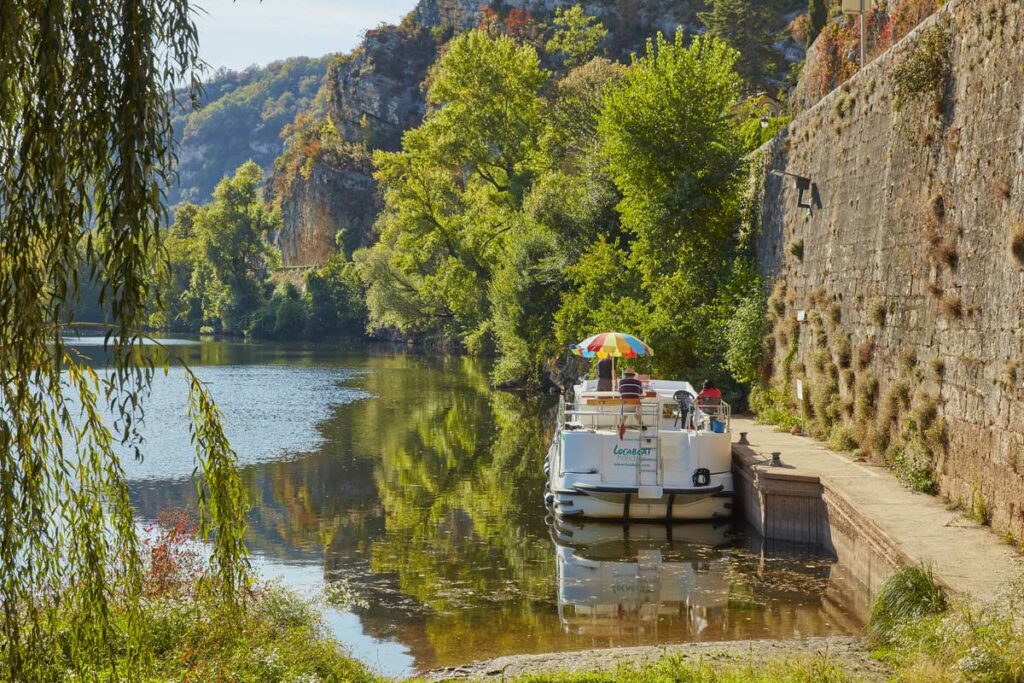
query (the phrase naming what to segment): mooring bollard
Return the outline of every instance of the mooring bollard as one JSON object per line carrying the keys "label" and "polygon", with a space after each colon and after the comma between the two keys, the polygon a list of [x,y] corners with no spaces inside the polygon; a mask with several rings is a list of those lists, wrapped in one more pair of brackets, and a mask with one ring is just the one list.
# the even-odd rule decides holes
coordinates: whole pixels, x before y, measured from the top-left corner
{"label": "mooring bollard", "polygon": [[740,445],[749,445],[749,442],[747,438],[747,432],[740,432],[740,437],[738,443]]}
{"label": "mooring bollard", "polygon": [[772,452],[771,455],[772,456],[771,461],[769,465],[773,467],[782,467],[781,456],[781,452]]}

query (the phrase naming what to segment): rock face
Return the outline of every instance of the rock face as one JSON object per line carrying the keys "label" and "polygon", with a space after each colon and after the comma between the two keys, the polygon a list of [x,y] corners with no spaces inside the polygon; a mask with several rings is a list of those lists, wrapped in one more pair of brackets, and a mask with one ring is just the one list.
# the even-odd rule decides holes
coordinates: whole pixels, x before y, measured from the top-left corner
{"label": "rock face", "polygon": [[[285,266],[320,265],[343,247],[348,254],[357,247],[366,246],[371,236],[373,224],[380,207],[369,159],[365,157],[344,156],[320,159],[313,164],[309,176],[293,183],[281,200],[283,226],[277,240]],[[344,230],[342,244],[338,243],[337,234]]]}
{"label": "rock face", "polygon": [[327,75],[329,114],[343,137],[352,141],[362,141],[371,149],[396,149],[400,147],[402,132],[420,123],[425,113],[424,95],[421,86],[431,65],[437,57],[437,45],[428,25],[406,20],[401,26],[387,26],[367,32],[363,44],[352,54],[333,65]]}
{"label": "rock face", "polygon": [[[939,492],[1020,539],[1024,538],[1024,109],[1024,52],[1024,14],[1021,3],[1002,0],[949,0],[946,6],[867,68],[800,116],[761,151],[755,174],[763,187],[757,256],[760,270],[778,283],[772,306],[776,316],[773,381],[806,416],[832,411],[858,435],[874,436],[873,457],[904,468],[908,459],[923,457],[913,432],[931,419],[928,408],[935,405],[946,426],[947,443],[930,445]],[[798,207],[794,179],[768,174],[773,169],[811,178],[823,204],[810,210]],[[876,447],[912,435],[903,451]],[[912,87],[906,73],[930,74]],[[796,379],[803,383],[804,401],[796,401]],[[950,71],[943,75],[942,58],[948,56]]]}

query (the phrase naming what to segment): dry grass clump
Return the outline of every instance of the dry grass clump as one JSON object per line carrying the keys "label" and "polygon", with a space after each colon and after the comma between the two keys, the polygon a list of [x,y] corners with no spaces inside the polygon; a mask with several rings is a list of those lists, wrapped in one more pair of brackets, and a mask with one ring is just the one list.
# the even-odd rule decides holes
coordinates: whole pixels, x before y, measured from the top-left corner
{"label": "dry grass clump", "polygon": [[909,346],[903,348],[900,354],[900,366],[905,370],[909,372],[913,371],[917,367],[918,358],[916,348]]}
{"label": "dry grass clump", "polygon": [[834,326],[840,324],[842,319],[842,309],[841,304],[837,301],[833,301],[828,308],[828,321]]}
{"label": "dry grass clump", "polygon": [[877,407],[877,397],[879,389],[879,382],[873,373],[867,372],[858,377],[854,386],[855,395],[854,412],[854,418],[859,423],[865,423],[875,418]]}
{"label": "dry grass clump", "polygon": [[996,179],[992,188],[993,196],[997,199],[1011,199],[1011,184],[1009,176],[1004,174]]}
{"label": "dry grass clump", "polygon": [[1024,267],[1024,221],[1015,225],[1011,231],[1010,248],[1011,253],[1017,262],[1019,266]]}
{"label": "dry grass clump", "polygon": [[868,320],[878,326],[882,326],[886,323],[887,311],[885,301],[880,298],[875,298],[868,303],[867,312]]}
{"label": "dry grass clump", "polygon": [[869,338],[856,347],[854,356],[856,369],[861,370],[865,369],[872,361],[875,349],[875,339]]}
{"label": "dry grass clump", "polygon": [[929,203],[934,218],[938,221],[944,220],[946,213],[944,198],[941,194],[934,194]]}
{"label": "dry grass clump", "polygon": [[802,263],[804,258],[804,242],[803,238],[794,238],[787,244],[787,250],[797,261]]}
{"label": "dry grass clump", "polygon": [[952,319],[960,319],[964,316],[964,311],[961,298],[956,294],[949,294],[941,299],[939,303],[940,310],[945,317]]}
{"label": "dry grass clump", "polygon": [[945,265],[952,269],[957,267],[959,259],[958,249],[956,244],[941,233],[940,219],[932,218],[925,222],[925,238],[928,245],[928,255],[931,262],[937,265]]}
{"label": "dry grass clump", "polygon": [[827,365],[831,363],[831,355],[827,349],[822,349],[818,348],[810,355],[810,367],[817,373],[823,373],[825,370]]}
{"label": "dry grass clump", "polygon": [[778,280],[775,284],[771,295],[768,300],[768,306],[770,313],[780,318],[784,316],[786,309],[786,303],[785,299],[786,291],[786,285],[784,280]]}
{"label": "dry grass clump", "polygon": [[835,340],[834,347],[835,359],[840,368],[846,369],[850,368],[852,360],[852,353],[850,337],[848,334],[839,334]]}
{"label": "dry grass clump", "polygon": [[933,375],[936,380],[940,380],[944,377],[946,368],[945,361],[941,358],[936,357],[931,360],[930,364]]}

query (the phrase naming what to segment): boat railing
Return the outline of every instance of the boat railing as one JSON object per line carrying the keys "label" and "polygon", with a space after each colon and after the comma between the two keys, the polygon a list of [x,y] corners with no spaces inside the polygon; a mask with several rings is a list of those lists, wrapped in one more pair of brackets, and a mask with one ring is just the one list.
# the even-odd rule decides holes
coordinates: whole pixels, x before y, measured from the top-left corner
{"label": "boat railing", "polygon": [[703,401],[698,398],[693,408],[693,423],[696,428],[704,428],[716,432],[715,425],[720,423],[724,432],[728,433],[731,428],[731,408],[729,404],[722,400]]}

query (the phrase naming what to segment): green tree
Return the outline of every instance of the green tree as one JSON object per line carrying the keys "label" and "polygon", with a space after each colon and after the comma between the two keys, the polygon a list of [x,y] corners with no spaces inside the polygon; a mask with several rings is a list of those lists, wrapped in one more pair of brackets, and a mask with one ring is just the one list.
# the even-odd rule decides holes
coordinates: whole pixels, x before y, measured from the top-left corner
{"label": "green tree", "polygon": [[828,19],[828,4],[827,0],[809,0],[808,11],[809,22],[808,25],[807,37],[806,39],[808,48],[812,44],[826,24]]}
{"label": "green tree", "polygon": [[623,197],[619,207],[624,225],[633,235],[629,263],[643,283],[646,304],[652,308],[640,330],[659,353],[654,359],[660,369],[678,371],[689,368],[715,366],[721,350],[720,341],[706,332],[717,290],[730,273],[738,216],[739,181],[743,150],[735,132],[733,114],[738,99],[740,79],[733,69],[738,54],[722,41],[713,37],[697,37],[687,48],[681,31],[671,43],[660,35],[648,44],[647,54],[633,63],[623,80],[606,97],[598,128],[609,170]]}
{"label": "green tree", "polygon": [[337,334],[348,336],[360,336],[364,333],[367,320],[367,310],[363,296],[362,285],[354,263],[345,259],[342,254],[331,257],[319,270],[309,273],[306,278],[306,289],[310,309],[309,326],[311,333],[318,336]]}
{"label": "green tree", "polygon": [[735,68],[749,83],[755,85],[761,83],[765,77],[774,73],[777,69],[778,53],[773,46],[775,38],[770,29],[773,19],[773,3],[762,0],[714,0],[713,10],[698,15],[707,27],[709,35],[722,39],[739,53]]}
{"label": "green tree", "polygon": [[507,36],[492,36],[481,30],[459,35],[431,71],[427,98],[434,107],[420,127],[405,133],[401,152],[375,152],[376,177],[384,188],[384,210],[379,221],[381,240],[370,249],[357,252],[354,259],[366,285],[371,328],[392,327],[407,334],[434,336],[474,346],[486,336],[488,311],[487,286],[505,251],[510,232],[518,223],[517,211],[534,174],[533,164],[544,113],[538,91],[547,79],[533,47],[519,46]]}
{"label": "green tree", "polygon": [[582,64],[597,55],[599,48],[607,36],[608,31],[597,17],[587,15],[581,5],[576,5],[568,9],[556,8],[553,35],[544,48],[550,54],[561,53],[566,66],[571,68]]}
{"label": "green tree", "polygon": [[204,303],[204,318],[208,323],[216,320],[224,331],[238,333],[245,331],[252,315],[265,303],[266,293],[265,283],[272,267],[279,262],[279,256],[267,241],[269,232],[280,227],[280,213],[266,209],[261,193],[262,169],[251,160],[239,167],[233,177],[223,179],[214,190],[214,202],[194,215],[194,227],[199,259],[205,259],[209,267],[206,271],[217,280],[212,283],[207,279],[194,282],[193,296],[201,296],[200,287],[212,294]]}
{"label": "green tree", "polygon": [[[147,654],[141,618],[141,575],[140,543],[121,459],[125,449],[143,458],[138,428],[153,367],[139,362],[138,346],[153,288],[153,254],[158,250],[166,215],[160,192],[172,184],[171,90],[180,83],[197,83],[198,52],[190,4],[176,0],[75,3],[16,0],[4,4],[0,32],[0,339],[0,537],[0,679],[15,681],[53,680],[47,666],[59,657],[66,678],[87,679],[140,680]],[[200,528],[210,541],[211,588],[232,608],[239,606],[248,571],[243,536],[246,505],[229,446],[207,388],[186,373],[196,462]],[[82,286],[76,273],[88,273],[110,315],[107,337],[111,368],[101,376],[62,338]]]}

